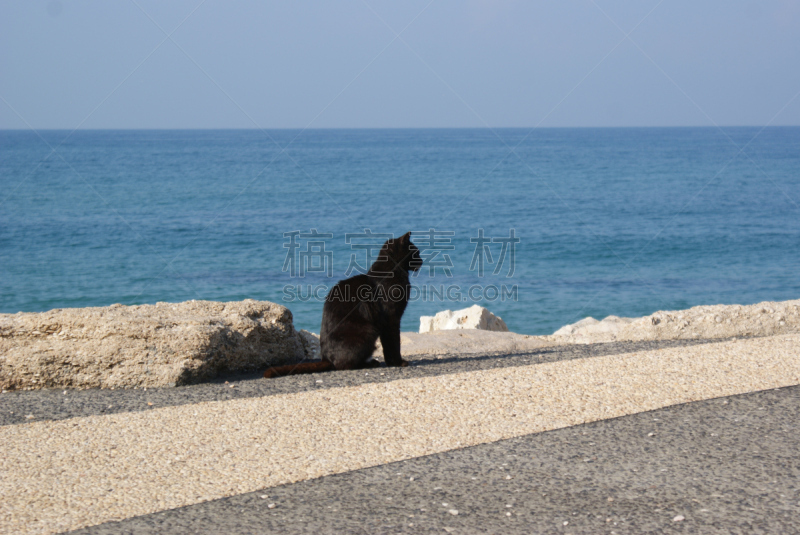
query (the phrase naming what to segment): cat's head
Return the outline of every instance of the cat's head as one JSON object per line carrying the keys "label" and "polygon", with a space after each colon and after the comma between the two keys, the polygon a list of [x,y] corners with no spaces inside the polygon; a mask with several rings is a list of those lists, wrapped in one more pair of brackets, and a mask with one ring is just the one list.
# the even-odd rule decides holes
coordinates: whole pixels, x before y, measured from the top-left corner
{"label": "cat's head", "polygon": [[370,269],[370,273],[376,276],[385,276],[389,273],[401,270],[408,272],[419,270],[422,266],[423,262],[421,258],[419,249],[412,243],[409,232],[398,238],[388,240],[383,246],[376,260]]}
{"label": "cat's head", "polygon": [[390,256],[396,265],[407,271],[416,271],[420,269],[423,262],[420,256],[420,250],[411,242],[410,231],[399,238],[390,241]]}

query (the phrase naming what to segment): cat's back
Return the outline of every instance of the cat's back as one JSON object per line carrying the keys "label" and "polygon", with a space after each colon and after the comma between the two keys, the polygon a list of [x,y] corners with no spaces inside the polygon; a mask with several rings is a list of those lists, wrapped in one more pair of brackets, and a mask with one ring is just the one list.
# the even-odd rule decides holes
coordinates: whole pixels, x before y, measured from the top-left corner
{"label": "cat's back", "polygon": [[374,314],[372,310],[371,295],[374,284],[367,275],[360,274],[337,282],[328,293],[323,308],[320,336],[323,352],[323,357],[334,362],[326,353],[331,340],[346,338],[352,341],[363,338],[367,343],[372,338],[374,346],[374,338],[378,335],[373,326],[374,320]]}
{"label": "cat's back", "polygon": [[326,318],[332,319],[339,317],[350,316],[356,311],[352,309],[361,309],[365,303],[369,301],[373,287],[373,283],[367,275],[360,274],[355,276],[339,281],[329,290],[323,308],[323,325]]}

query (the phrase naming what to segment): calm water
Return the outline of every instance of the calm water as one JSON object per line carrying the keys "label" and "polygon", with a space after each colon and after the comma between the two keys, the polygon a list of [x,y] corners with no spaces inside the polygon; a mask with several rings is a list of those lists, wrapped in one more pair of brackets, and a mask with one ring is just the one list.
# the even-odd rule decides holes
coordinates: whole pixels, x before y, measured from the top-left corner
{"label": "calm water", "polygon": [[[41,311],[53,308],[148,303],[160,301],[265,299],[284,303],[294,312],[296,325],[318,332],[322,303],[308,296],[308,288],[324,288],[343,277],[353,253],[360,265],[366,264],[366,252],[344,242],[346,233],[396,233],[437,230],[430,265],[452,265],[450,278],[440,266],[414,280],[429,294],[410,303],[402,328],[416,331],[419,316],[473,304],[466,294],[472,284],[488,289],[480,303],[504,318],[512,331],[543,335],[585,316],[636,316],[702,304],[743,303],[800,298],[800,128],[766,128],[741,128],[629,129],[560,129],[446,130],[193,131],[78,131],[60,145],[69,132],[52,131],[41,134],[57,153],[33,132],[0,131],[0,312]],[[497,276],[486,256],[484,277],[470,270],[480,227],[490,239],[517,235],[512,275],[510,249]],[[328,266],[308,241],[321,241],[329,255],[332,278],[315,270],[301,278],[283,270],[288,253],[311,250],[311,266]],[[297,239],[298,249],[287,248],[284,233],[315,229],[333,236],[319,240]],[[503,285],[517,292],[517,298],[487,300]],[[503,243],[487,243],[496,265]],[[430,294],[431,287],[450,292],[451,299]],[[431,245],[424,235],[415,235],[414,242]]]}

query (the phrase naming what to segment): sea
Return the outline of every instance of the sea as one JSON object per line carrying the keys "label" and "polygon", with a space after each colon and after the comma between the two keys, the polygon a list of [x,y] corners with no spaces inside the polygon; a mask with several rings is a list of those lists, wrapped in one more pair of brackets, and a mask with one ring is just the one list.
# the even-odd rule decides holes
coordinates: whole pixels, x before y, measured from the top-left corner
{"label": "sea", "polygon": [[479,304],[502,318],[513,332],[542,335],[585,317],[638,316],[701,305],[744,304],[800,298],[800,127],[700,128],[377,129],[273,130],[156,130],[0,131],[0,313],[33,312],[61,308],[201,300],[270,300],[289,307],[297,327],[319,332],[324,297],[336,281],[364,272],[384,240],[410,231],[426,262],[412,281],[414,286],[402,330],[418,331],[420,316]]}

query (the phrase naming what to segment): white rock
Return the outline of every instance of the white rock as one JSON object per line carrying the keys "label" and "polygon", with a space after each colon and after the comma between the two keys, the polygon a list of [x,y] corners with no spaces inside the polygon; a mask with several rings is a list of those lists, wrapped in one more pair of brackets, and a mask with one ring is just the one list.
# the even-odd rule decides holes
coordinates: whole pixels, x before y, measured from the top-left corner
{"label": "white rock", "polygon": [[420,319],[420,333],[443,330],[474,329],[492,331],[508,332],[508,328],[502,319],[488,311],[487,309],[478,305],[474,305],[471,307],[456,311],[446,310],[438,313],[434,316],[422,316]]}
{"label": "white rock", "polygon": [[565,335],[570,335],[574,334],[582,329],[599,323],[599,321],[591,317],[587,317],[573,324],[566,325],[561,328],[554,333],[554,335],[562,336]]}
{"label": "white rock", "polygon": [[581,335],[612,334],[617,332],[624,326],[634,321],[634,318],[624,318],[611,315],[601,321],[588,317],[573,324],[564,326],[553,334],[559,336],[570,335]]}

